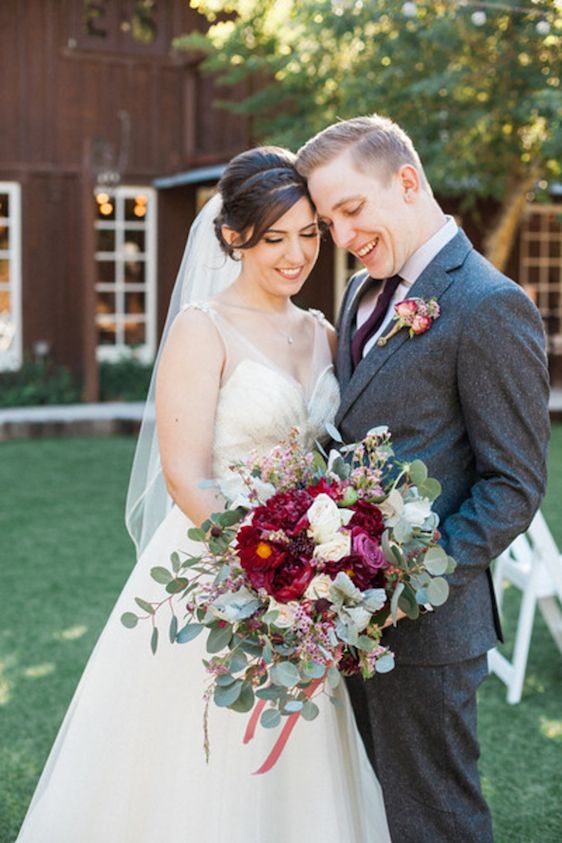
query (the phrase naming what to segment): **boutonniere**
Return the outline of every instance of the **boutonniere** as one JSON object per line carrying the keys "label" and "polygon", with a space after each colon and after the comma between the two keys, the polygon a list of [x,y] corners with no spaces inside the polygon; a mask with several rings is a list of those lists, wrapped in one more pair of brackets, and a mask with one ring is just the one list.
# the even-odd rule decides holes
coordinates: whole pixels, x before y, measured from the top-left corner
{"label": "boutonniere", "polygon": [[426,332],[440,315],[440,306],[434,298],[428,300],[421,298],[409,298],[397,303],[394,307],[395,312],[393,318],[396,322],[388,334],[379,338],[376,344],[380,347],[384,347],[388,340],[405,327],[409,329],[410,337]]}

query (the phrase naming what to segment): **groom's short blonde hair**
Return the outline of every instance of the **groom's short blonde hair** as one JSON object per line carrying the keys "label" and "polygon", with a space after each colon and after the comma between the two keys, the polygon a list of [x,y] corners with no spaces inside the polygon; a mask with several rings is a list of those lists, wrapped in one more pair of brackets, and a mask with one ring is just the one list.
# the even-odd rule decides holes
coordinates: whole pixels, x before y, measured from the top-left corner
{"label": "groom's short blonde hair", "polygon": [[308,178],[314,170],[327,164],[349,147],[355,166],[362,172],[376,171],[383,183],[388,183],[391,177],[405,164],[410,164],[419,171],[425,189],[430,190],[419,156],[406,132],[390,119],[376,114],[369,116],[362,116],[330,125],[304,144],[297,153],[296,168],[303,177]]}

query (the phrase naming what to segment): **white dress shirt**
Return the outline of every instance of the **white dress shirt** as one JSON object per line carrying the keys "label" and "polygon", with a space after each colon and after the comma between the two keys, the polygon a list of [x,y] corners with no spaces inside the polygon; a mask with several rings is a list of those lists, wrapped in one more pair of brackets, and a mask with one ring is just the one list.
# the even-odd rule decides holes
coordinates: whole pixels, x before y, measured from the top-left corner
{"label": "white dress shirt", "polygon": [[[394,305],[408,297],[410,288],[428,265],[448,242],[459,232],[453,217],[447,216],[445,224],[415,252],[410,257],[398,272],[403,280],[398,286],[390,303],[386,314],[380,327],[367,342],[363,349],[363,358],[375,344],[380,335],[384,333],[388,327],[394,313]],[[368,291],[362,298],[359,304],[356,317],[356,330],[370,317],[382,288],[378,286]]]}

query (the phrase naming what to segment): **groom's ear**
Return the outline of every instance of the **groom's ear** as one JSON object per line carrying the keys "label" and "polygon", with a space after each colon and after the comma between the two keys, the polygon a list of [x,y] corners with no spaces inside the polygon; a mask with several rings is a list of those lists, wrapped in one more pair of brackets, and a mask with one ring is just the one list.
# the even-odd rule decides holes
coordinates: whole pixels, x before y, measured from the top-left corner
{"label": "groom's ear", "polygon": [[409,204],[415,201],[416,198],[419,193],[421,185],[421,180],[419,174],[414,166],[408,164],[402,166],[398,172],[398,178],[403,194],[404,201]]}

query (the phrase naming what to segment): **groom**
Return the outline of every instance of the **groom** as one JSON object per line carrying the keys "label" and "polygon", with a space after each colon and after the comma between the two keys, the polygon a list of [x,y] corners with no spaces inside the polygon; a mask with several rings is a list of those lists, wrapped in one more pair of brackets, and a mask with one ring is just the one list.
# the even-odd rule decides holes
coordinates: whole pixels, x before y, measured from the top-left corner
{"label": "groom", "polygon": [[[440,517],[441,543],[459,565],[449,580],[451,591],[448,603],[412,622],[404,618],[386,632],[384,641],[396,654],[396,668],[390,673],[348,683],[359,728],[383,789],[392,839],[397,843],[487,843],[493,839],[490,812],[482,796],[477,767],[476,690],[487,673],[486,653],[501,635],[489,569],[490,561],[528,526],[544,495],[548,430],[548,380],[542,323],[538,312],[522,290],[488,263],[437,204],[409,136],[390,120],[376,115],[334,124],[310,140],[298,153],[297,168],[307,179],[311,196],[336,245],[353,253],[365,266],[349,283],[342,306],[337,364],[342,396],[336,423],[346,442],[359,440],[373,425],[389,425],[398,459],[420,458],[444,487],[435,507]],[[411,338],[404,328],[381,345],[377,341],[390,332],[394,303],[411,297],[438,300],[441,313],[424,332]]]}

